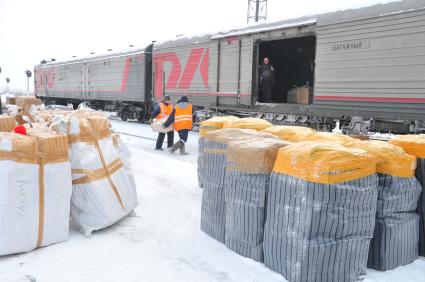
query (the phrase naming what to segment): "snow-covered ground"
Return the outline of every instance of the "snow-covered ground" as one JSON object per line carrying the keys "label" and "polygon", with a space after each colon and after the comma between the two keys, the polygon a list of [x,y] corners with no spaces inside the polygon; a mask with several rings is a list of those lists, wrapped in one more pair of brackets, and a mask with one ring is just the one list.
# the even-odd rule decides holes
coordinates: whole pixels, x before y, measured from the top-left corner
{"label": "snow-covered ground", "polygon": [[[189,138],[188,146],[189,156],[171,155],[166,152],[154,152],[154,140],[139,138],[122,134],[123,139],[127,142],[133,155],[132,164],[138,186],[140,204],[136,210],[137,216],[127,218],[110,228],[93,234],[91,238],[86,238],[72,227],[69,241],[25,254],[9,256],[0,258],[0,282],[18,281],[57,282],[68,281],[72,282],[145,281],[271,281],[285,281],[281,276],[269,270],[263,265],[236,254],[200,231],[200,211],[202,190],[197,187],[196,165],[197,143],[197,133],[192,133]],[[425,282],[425,258],[420,258],[412,264],[392,271],[382,272],[368,270],[365,282]],[[118,131],[134,135],[155,138],[156,134],[151,132],[150,128],[145,125],[113,120],[113,127]]]}

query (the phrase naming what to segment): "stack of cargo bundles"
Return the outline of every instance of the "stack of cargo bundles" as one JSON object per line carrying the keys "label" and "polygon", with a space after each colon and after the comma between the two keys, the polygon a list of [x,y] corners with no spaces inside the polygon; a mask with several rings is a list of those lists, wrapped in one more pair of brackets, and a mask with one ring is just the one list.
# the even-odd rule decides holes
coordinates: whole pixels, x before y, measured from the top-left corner
{"label": "stack of cargo bundles", "polygon": [[417,157],[416,177],[421,184],[422,188],[422,192],[418,202],[417,211],[419,215],[420,219],[419,230],[419,256],[425,256],[425,198],[424,194],[425,186],[425,135],[404,135],[400,136],[397,136],[388,142],[404,149],[405,152],[409,154]]}
{"label": "stack of cargo bundles", "polygon": [[199,154],[198,155],[198,165],[197,169],[198,175],[198,181],[199,187],[203,187],[204,170],[205,168],[204,163],[203,150],[206,136],[208,132],[217,130],[222,129],[225,123],[230,123],[239,120],[239,117],[229,116],[224,116],[222,117],[214,117],[207,120],[201,122],[199,130],[198,149]]}
{"label": "stack of cargo bundles", "polygon": [[42,101],[34,96],[17,96],[15,102],[16,100],[16,103],[17,107],[21,108],[26,111],[29,111],[33,105],[38,106],[42,105],[43,103]]}
{"label": "stack of cargo bundles", "polygon": [[285,141],[294,142],[298,142],[302,141],[302,137],[306,135],[313,134],[316,132],[312,129],[307,127],[295,126],[272,126],[262,130],[262,132],[269,133],[275,135],[281,139]]}
{"label": "stack of cargo bundles", "polygon": [[279,140],[262,138],[260,139],[234,141],[229,144],[227,151],[227,165],[225,179],[225,211],[226,215],[225,238],[225,245],[230,249],[241,255],[263,263],[263,239],[266,208],[267,194],[269,186],[270,174],[273,168],[279,148],[290,144]]}
{"label": "stack of cargo bundles", "polygon": [[205,170],[204,177],[201,213],[201,230],[213,238],[223,243],[225,242],[225,188],[226,162],[226,156],[228,144],[233,141],[260,138],[266,138],[279,139],[270,134],[260,132],[250,129],[241,129],[225,128],[208,133],[205,141],[204,150],[204,160]]}
{"label": "stack of cargo bundles", "polygon": [[300,281],[347,282],[357,281],[360,275],[365,274],[370,240],[372,239],[375,222],[377,195],[377,180],[375,159],[363,150],[349,149],[335,143],[300,142],[289,145],[279,150],[270,180],[264,238],[264,261],[266,266],[281,274],[290,282]]}
{"label": "stack of cargo bundles", "polygon": [[0,115],[0,132],[12,132],[16,126],[16,121],[14,117],[5,115]]}
{"label": "stack of cargo bundles", "polygon": [[349,136],[337,133],[323,132],[312,132],[314,133],[304,135],[301,140],[297,140],[299,141],[303,141],[324,142],[332,142],[337,143],[342,145],[355,141],[356,139],[349,137]]}
{"label": "stack of cargo bundles", "polygon": [[243,118],[233,122],[228,122],[224,123],[223,128],[232,128],[247,129],[251,129],[259,131],[263,130],[267,128],[272,127],[271,123],[265,120],[258,118]]}
{"label": "stack of cargo bundles", "polygon": [[73,183],[73,189],[71,205],[71,216],[84,235],[89,237],[92,232],[112,225],[133,211],[137,205],[137,194],[134,182],[125,169],[124,164],[114,143],[113,137],[108,120],[102,115],[98,113],[80,111],[67,115],[65,127],[61,122],[51,124],[51,128],[61,131],[66,130],[68,136],[70,148],[70,159],[72,167]]}
{"label": "stack of cargo bundles", "polygon": [[26,136],[13,133],[0,133],[0,178],[2,182],[0,186],[0,255],[4,255],[30,251],[36,248],[50,245],[68,240],[69,229],[70,202],[72,190],[71,168],[68,157],[68,145],[67,136],[56,134],[52,132],[29,129]]}
{"label": "stack of cargo bundles", "polygon": [[388,270],[411,263],[418,257],[419,232],[419,216],[416,212],[419,197],[422,189],[420,184],[415,177],[416,157],[407,154],[399,147],[383,141],[356,141],[344,145],[350,148],[356,148],[365,150],[376,158],[376,170],[378,173],[378,203],[376,213],[376,218],[375,231],[370,246],[368,262],[368,267],[378,270]]}

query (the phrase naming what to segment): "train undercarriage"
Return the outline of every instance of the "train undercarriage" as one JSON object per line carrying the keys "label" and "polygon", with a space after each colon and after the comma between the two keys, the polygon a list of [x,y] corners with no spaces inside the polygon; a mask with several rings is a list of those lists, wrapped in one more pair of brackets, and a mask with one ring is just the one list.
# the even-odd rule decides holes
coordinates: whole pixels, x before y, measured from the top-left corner
{"label": "train undercarriage", "polygon": [[[216,106],[207,108],[197,107],[197,121],[200,122],[214,116],[229,115],[234,115],[240,117],[255,117],[265,119],[276,125],[289,125],[304,126],[316,129],[316,130],[329,132],[335,129],[345,134],[364,135],[373,132],[401,134],[412,133],[425,133],[425,122],[420,120],[369,118],[350,116],[328,116],[324,114],[316,114],[312,112],[309,106],[303,107],[296,107],[296,105],[281,104],[277,105],[260,104],[252,107]],[[93,109],[102,111],[115,112],[123,121],[132,120],[137,120],[142,123],[146,123],[150,118],[150,114],[152,107],[150,103],[119,102],[117,101],[88,101],[73,99],[54,99],[41,97],[46,105],[67,105],[72,104],[75,110],[82,102]]]}

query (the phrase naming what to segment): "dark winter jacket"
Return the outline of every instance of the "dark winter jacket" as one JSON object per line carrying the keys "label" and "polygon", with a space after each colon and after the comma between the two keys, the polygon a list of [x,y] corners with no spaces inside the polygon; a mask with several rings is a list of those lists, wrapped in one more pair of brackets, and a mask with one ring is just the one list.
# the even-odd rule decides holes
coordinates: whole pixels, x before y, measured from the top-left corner
{"label": "dark winter jacket", "polygon": [[273,72],[274,70],[272,65],[268,64],[262,64],[260,67],[260,75],[262,79],[272,79],[273,77]]}
{"label": "dark winter jacket", "polygon": [[155,104],[154,108],[151,114],[151,119],[154,119],[160,112],[161,111],[160,106],[159,104]]}

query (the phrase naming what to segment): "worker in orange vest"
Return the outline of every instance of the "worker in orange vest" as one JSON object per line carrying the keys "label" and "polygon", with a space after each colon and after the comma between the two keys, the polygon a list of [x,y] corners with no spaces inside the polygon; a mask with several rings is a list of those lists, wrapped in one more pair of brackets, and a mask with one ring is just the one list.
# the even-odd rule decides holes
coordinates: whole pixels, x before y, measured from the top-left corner
{"label": "worker in orange vest", "polygon": [[[162,102],[156,105],[151,115],[151,119],[155,118],[156,120],[161,119],[168,118],[172,112],[174,108],[173,107],[170,96],[166,95],[165,97],[164,95]],[[158,136],[156,144],[155,150],[163,150],[162,147],[165,137],[165,133],[159,133]],[[167,132],[167,148],[169,148],[173,146],[174,140],[174,131],[169,131],[171,132]]]}
{"label": "worker in orange vest", "polygon": [[174,144],[170,150],[171,153],[173,153],[180,148],[180,155],[186,155],[188,154],[185,149],[185,145],[187,141],[189,132],[192,128],[196,117],[193,107],[189,102],[187,96],[182,96],[175,106],[171,114],[167,120],[164,124],[164,128],[169,127],[174,121],[174,129],[178,132],[180,140]]}

